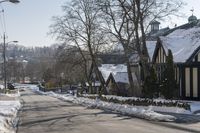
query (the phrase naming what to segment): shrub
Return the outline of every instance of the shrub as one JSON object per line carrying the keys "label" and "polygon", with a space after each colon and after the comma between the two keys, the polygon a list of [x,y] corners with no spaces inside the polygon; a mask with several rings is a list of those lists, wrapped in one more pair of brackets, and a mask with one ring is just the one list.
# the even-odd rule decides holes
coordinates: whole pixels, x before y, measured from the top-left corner
{"label": "shrub", "polygon": [[[173,100],[159,101],[151,99],[145,98],[131,98],[131,97],[126,99],[125,101],[123,98],[123,100],[116,98],[118,97],[113,97],[109,98],[105,96],[101,96],[103,97],[100,97],[100,100],[107,102],[109,102],[121,104],[125,104],[137,106],[151,106],[149,105],[156,106],[161,106],[174,107],[178,107],[183,108],[187,110],[190,110],[190,105],[187,103],[182,102]],[[91,96],[83,96],[91,99],[96,99],[97,97],[98,96],[93,96],[89,95]]]}
{"label": "shrub", "polygon": [[45,83],[45,88],[48,89],[56,87],[56,83],[52,81],[48,81],[50,82]]}
{"label": "shrub", "polygon": [[150,70],[150,75],[146,77],[143,88],[142,92],[143,92],[144,97],[148,98],[152,98],[156,96],[157,97],[158,97],[159,89],[157,81],[157,77],[155,71],[153,67],[151,67]]}

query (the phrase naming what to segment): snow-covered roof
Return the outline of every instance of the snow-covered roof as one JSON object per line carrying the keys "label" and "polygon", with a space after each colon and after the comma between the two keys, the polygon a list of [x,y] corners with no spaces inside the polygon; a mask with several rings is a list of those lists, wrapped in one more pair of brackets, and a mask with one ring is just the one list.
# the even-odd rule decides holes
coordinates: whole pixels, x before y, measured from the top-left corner
{"label": "snow-covered roof", "polygon": [[[110,74],[112,74],[114,79],[115,79],[116,82],[126,83],[129,84],[129,82],[127,70],[127,66],[123,64],[102,64],[100,68],[99,66],[99,70],[100,70],[105,81],[107,81],[108,78]],[[132,75],[133,76],[133,80],[136,81],[137,81],[137,78],[134,72]]]}
{"label": "snow-covered roof", "polygon": [[[115,74],[113,74],[113,76],[115,80],[115,82],[125,83],[129,84],[129,82],[128,73],[126,72],[118,72]],[[133,79],[133,81],[137,81],[137,79],[135,73],[132,73]]]}
{"label": "snow-covered roof", "polygon": [[116,82],[127,83],[129,83],[128,74],[127,72],[119,72],[114,75],[113,76]]}
{"label": "snow-covered roof", "polygon": [[21,61],[24,63],[28,63],[28,61],[26,60]]}
{"label": "snow-covered roof", "polygon": [[118,65],[114,64],[102,64],[100,68],[99,66],[99,70],[100,70],[105,81],[107,80],[110,74],[111,73],[116,74],[118,72],[127,72],[127,66],[123,64],[116,64]]}
{"label": "snow-covered roof", "polygon": [[[153,57],[153,56],[157,41],[146,41],[147,50],[150,60],[151,62]],[[134,63],[138,63],[140,59],[139,55],[137,54],[139,53],[134,53],[134,55],[133,53],[129,59],[130,61]]]}
{"label": "snow-covered roof", "polygon": [[153,57],[153,56],[156,45],[157,41],[146,41],[146,44],[148,53],[150,60],[151,62]]}
{"label": "snow-covered roof", "polygon": [[160,37],[160,39],[164,48],[166,53],[168,52],[168,48],[169,49],[172,51],[174,59],[174,62],[181,63],[186,62],[194,52],[200,45],[200,27],[193,27],[195,28],[183,29],[178,29],[168,35],[164,37]]}

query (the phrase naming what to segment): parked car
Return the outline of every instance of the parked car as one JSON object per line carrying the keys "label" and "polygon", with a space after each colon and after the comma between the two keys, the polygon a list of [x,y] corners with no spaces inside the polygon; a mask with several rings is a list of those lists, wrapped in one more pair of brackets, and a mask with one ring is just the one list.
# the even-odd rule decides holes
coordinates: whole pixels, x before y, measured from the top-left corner
{"label": "parked car", "polygon": [[15,88],[15,86],[11,83],[7,83],[7,88],[11,90],[14,90]]}

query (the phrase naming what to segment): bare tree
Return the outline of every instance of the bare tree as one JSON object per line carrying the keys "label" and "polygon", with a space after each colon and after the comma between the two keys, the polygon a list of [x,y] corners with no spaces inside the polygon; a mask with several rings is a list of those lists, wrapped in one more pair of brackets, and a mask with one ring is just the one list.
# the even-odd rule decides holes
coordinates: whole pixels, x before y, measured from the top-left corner
{"label": "bare tree", "polygon": [[129,15],[130,20],[133,21],[134,24],[136,28],[135,27],[136,38],[133,43],[135,46],[137,51],[139,55],[143,70],[143,74],[145,78],[146,77],[149,75],[148,58],[149,58],[148,55],[146,44],[146,36],[150,22],[156,19],[164,19],[173,15],[179,15],[178,13],[179,9],[183,6],[184,2],[183,4],[182,0],[172,0],[168,1],[158,0],[133,0],[130,5],[134,7],[131,14],[133,14],[134,17],[133,17]]}
{"label": "bare tree", "polygon": [[149,59],[147,51],[146,42],[146,35],[148,30],[147,30],[149,26],[149,22],[156,19],[163,19],[164,17],[168,17],[171,15],[176,15],[177,11],[181,7],[183,3],[179,0],[164,1],[162,0],[103,0],[98,3],[104,13],[105,27],[104,27],[107,33],[114,36],[117,39],[114,41],[117,41],[121,43],[124,49],[124,52],[126,59],[128,74],[130,86],[132,94],[137,95],[134,89],[133,76],[132,78],[131,69],[129,58],[132,53],[137,53],[140,59],[141,65],[142,63],[143,73],[144,77],[145,77],[149,74],[148,65],[148,59]]}
{"label": "bare tree", "polygon": [[121,44],[123,47],[126,60],[128,74],[130,86],[131,94],[134,94],[134,86],[133,79],[131,71],[131,65],[129,59],[130,55],[133,51],[131,48],[131,44],[134,39],[134,28],[135,28],[133,24],[129,18],[128,19],[128,14],[130,9],[124,7],[126,1],[122,2],[117,0],[105,0],[104,3],[99,3],[100,6],[102,10],[105,15],[105,24],[104,29],[106,30],[107,34],[111,34],[112,37],[113,35],[115,39],[113,41],[121,43]]}
{"label": "bare tree", "polygon": [[7,63],[7,77],[9,82],[17,82],[24,81],[25,76],[24,75],[24,71],[23,64],[22,62],[18,62],[15,60],[9,60]]}
{"label": "bare tree", "polygon": [[64,15],[61,17],[55,17],[54,19],[55,23],[51,27],[51,33],[57,35],[57,39],[76,45],[78,47],[84,61],[85,61],[85,66],[87,61],[83,52],[84,51],[88,51],[91,61],[94,67],[95,72],[97,76],[100,81],[102,89],[104,89],[100,91],[104,91],[106,90],[105,86],[105,82],[98,68],[96,55],[101,48],[104,43],[105,45],[105,41],[104,41],[106,37],[101,28],[101,12],[96,3],[98,1],[94,0],[74,0],[64,6],[63,7]]}
{"label": "bare tree", "polygon": [[[80,53],[78,48],[74,46],[70,46],[61,45],[57,50],[56,58],[56,62],[55,66],[56,72],[58,76],[58,79],[61,75],[64,81],[64,82],[69,84],[74,83],[74,84],[86,82],[87,80],[88,73],[84,73],[88,71],[88,67],[87,69],[85,66],[85,62]],[[87,70],[85,70],[86,68]]]}

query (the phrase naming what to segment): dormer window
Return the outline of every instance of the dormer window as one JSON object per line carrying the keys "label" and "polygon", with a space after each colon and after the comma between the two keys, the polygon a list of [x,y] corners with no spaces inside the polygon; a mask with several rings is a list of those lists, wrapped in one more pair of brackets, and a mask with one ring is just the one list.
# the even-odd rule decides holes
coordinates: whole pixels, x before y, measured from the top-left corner
{"label": "dormer window", "polygon": [[155,20],[150,22],[151,28],[151,32],[155,32],[159,31],[159,28],[160,22],[159,22]]}

